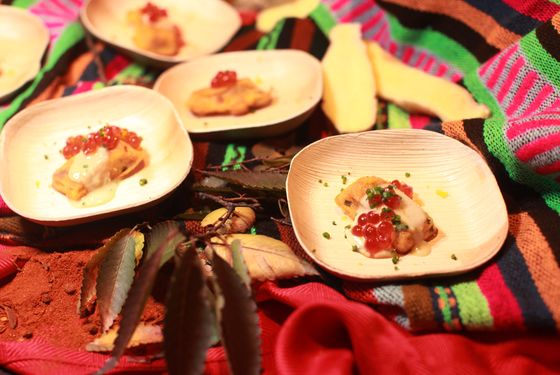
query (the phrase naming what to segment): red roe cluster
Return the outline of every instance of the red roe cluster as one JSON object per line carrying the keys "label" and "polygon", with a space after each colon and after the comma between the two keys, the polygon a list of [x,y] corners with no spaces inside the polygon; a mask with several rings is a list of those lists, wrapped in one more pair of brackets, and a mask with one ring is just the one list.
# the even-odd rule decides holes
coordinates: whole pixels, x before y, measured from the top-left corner
{"label": "red roe cluster", "polygon": [[111,125],[107,125],[99,130],[91,133],[86,136],[82,135],[72,136],[67,139],[65,147],[60,151],[66,159],[69,159],[75,155],[82,151],[87,155],[94,153],[99,147],[104,147],[109,150],[114,149],[121,140],[127,143],[136,149],[140,149],[140,145],[142,140],[136,133],[120,127]]}
{"label": "red roe cluster", "polygon": [[150,2],[149,2],[140,10],[142,14],[147,15],[150,21],[150,22],[154,23],[163,18],[167,17],[167,15],[168,15],[166,10],[155,5]]}
{"label": "red roe cluster", "polygon": [[237,73],[234,71],[228,70],[224,70],[226,71],[222,71],[218,72],[211,82],[211,86],[212,88],[216,88],[228,86],[233,85],[237,82]]}
{"label": "red roe cluster", "polygon": [[410,186],[395,180],[385,187],[376,187],[366,191],[369,205],[372,210],[366,213],[358,215],[357,224],[352,227],[351,231],[354,236],[365,238],[364,246],[369,253],[373,256],[377,252],[390,249],[398,231],[407,230],[408,226],[401,222],[401,218],[393,211],[400,207],[402,198],[396,194],[395,189],[399,189],[411,199],[413,195],[413,190]]}

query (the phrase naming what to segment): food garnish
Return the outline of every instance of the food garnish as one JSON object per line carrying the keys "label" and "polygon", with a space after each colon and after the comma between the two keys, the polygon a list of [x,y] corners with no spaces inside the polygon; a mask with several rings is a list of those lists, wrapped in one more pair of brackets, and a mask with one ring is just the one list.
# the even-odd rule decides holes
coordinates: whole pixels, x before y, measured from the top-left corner
{"label": "food garnish", "polygon": [[233,115],[238,116],[247,114],[251,111],[263,108],[269,106],[273,100],[272,95],[268,92],[262,90],[248,78],[238,79],[236,71],[227,70],[217,72],[210,83],[210,87],[204,88],[193,92],[187,104],[191,112],[197,116],[224,115]]}
{"label": "food garnish", "polygon": [[370,176],[360,178],[349,186],[334,199],[337,204],[347,216],[354,220],[351,232],[358,245],[359,251],[365,256],[377,258],[392,258],[394,264],[398,261],[400,256],[407,254],[414,250],[419,253],[426,252],[427,243],[435,238],[438,232],[430,216],[415,202],[413,188],[405,183],[395,180],[390,183],[379,178]]}
{"label": "food garnish", "polygon": [[[141,147],[142,138],[135,133],[126,129],[111,125],[107,125],[95,132],[90,133],[86,136],[82,135],[68,137],[64,149],[60,151],[67,161],[54,172],[52,185],[54,189],[65,195],[72,201],[81,201],[77,206],[91,206],[104,203],[112,198],[116,189],[116,182],[129,176],[140,170],[147,162],[147,154]],[[91,196],[92,191],[98,193]]]}
{"label": "food garnish", "polygon": [[130,11],[127,16],[128,23],[134,28],[133,42],[140,48],[163,55],[170,56],[175,56],[185,44],[180,28],[170,20],[167,10],[149,2],[145,6],[139,9]]}

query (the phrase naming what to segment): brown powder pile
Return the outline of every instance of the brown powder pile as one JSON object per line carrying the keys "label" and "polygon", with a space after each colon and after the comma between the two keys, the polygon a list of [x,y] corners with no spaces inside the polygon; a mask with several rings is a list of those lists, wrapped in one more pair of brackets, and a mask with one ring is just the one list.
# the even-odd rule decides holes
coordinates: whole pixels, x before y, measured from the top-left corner
{"label": "brown powder pile", "polygon": [[[0,284],[0,305],[12,310],[17,320],[16,328],[11,328],[7,323],[6,309],[0,309],[0,319],[6,328],[0,335],[0,341],[23,341],[38,337],[56,346],[81,350],[85,350],[85,345],[100,335],[100,322],[97,313],[82,319],[77,312],[77,306],[82,280],[82,270],[93,254],[92,250],[73,251],[61,253],[47,253],[27,248],[17,247],[9,250],[12,255],[17,256],[21,270],[11,279],[3,280]],[[141,320],[156,323],[163,321],[164,309],[162,304],[150,298]]]}

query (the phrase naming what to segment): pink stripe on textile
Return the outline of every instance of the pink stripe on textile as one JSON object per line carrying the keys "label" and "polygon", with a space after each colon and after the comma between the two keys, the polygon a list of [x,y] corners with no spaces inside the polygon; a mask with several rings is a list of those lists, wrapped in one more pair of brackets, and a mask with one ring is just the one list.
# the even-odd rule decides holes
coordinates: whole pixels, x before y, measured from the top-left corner
{"label": "pink stripe on textile", "polygon": [[6,215],[13,214],[13,212],[6,204],[1,196],[0,197],[0,215]]}
{"label": "pink stripe on textile", "polygon": [[[390,42],[388,50],[393,55],[395,55],[398,48],[397,44],[393,42]],[[378,39],[374,37],[376,40]],[[386,26],[385,24],[384,27]]]}
{"label": "pink stripe on textile", "polygon": [[430,117],[428,116],[415,114],[411,114],[409,117],[410,119],[410,123],[412,128],[417,129],[421,129],[428,125],[430,121]]}
{"label": "pink stripe on textile", "polygon": [[75,90],[72,94],[76,94],[88,91],[92,91],[91,90],[93,86],[96,82],[93,82],[89,81],[87,82],[80,82]]}
{"label": "pink stripe on textile", "polygon": [[423,69],[424,71],[429,72],[431,70],[432,66],[435,62],[435,58],[432,56],[430,56],[424,68]]}
{"label": "pink stripe on textile", "polygon": [[347,4],[350,0],[338,0],[338,1],[334,3],[331,7],[332,10],[335,11],[339,10],[341,8]]}
{"label": "pink stripe on textile", "polygon": [[[560,109],[560,97],[558,97],[555,101],[546,108],[544,112],[547,112],[551,110],[556,112],[554,113],[557,113],[558,109]],[[540,113],[542,113],[541,111]]]}
{"label": "pink stripe on textile", "polygon": [[527,108],[522,115],[527,115],[531,114],[536,111],[549,96],[553,91],[552,85],[546,84],[539,92],[535,98],[532,102]]}
{"label": "pink stripe on textile", "polygon": [[516,155],[520,160],[525,162],[531,159],[537,155],[547,151],[555,147],[560,144],[560,133],[552,134],[551,135],[545,136],[527,144],[523,145],[516,153]]}
{"label": "pink stripe on textile", "polygon": [[520,308],[515,297],[505,283],[501,272],[497,264],[492,264],[484,270],[478,279],[477,283],[482,293],[487,300],[494,324],[494,329],[502,331],[513,327],[516,331],[524,328],[524,319]]}
{"label": "pink stripe on textile", "polygon": [[[388,24],[386,22],[380,29],[372,38],[372,40],[376,40],[377,41],[381,40],[382,35],[385,33],[388,28]],[[396,53],[397,47],[396,43],[391,42],[389,50],[393,55]]]}
{"label": "pink stripe on textile", "polygon": [[493,63],[499,56],[499,54],[496,54],[482,65],[479,69],[479,74],[480,76],[484,76],[489,68]]}
{"label": "pink stripe on textile", "polygon": [[414,67],[418,68],[424,61],[427,55],[425,52],[421,52],[418,57],[414,65]]}
{"label": "pink stripe on textile", "polygon": [[413,54],[414,50],[410,47],[405,47],[403,55],[401,59],[404,63],[408,64]]}
{"label": "pink stripe on textile", "polygon": [[130,64],[130,61],[124,57],[120,55],[117,55],[114,59],[110,61],[106,68],[106,75],[107,79],[112,79],[125,68]]}
{"label": "pink stripe on textile", "polygon": [[383,13],[382,11],[378,11],[374,16],[367,21],[362,24],[362,28],[361,29],[364,34],[366,32],[373,27],[382,19]]}
{"label": "pink stripe on textile", "polygon": [[45,16],[51,16],[60,19],[65,17],[65,16],[64,12],[57,11],[48,5],[47,3],[41,2],[36,6],[30,7],[30,11],[40,17]]}
{"label": "pink stripe on textile", "polygon": [[542,174],[549,174],[553,173],[560,172],[560,160],[558,160],[552,163],[535,169],[537,173]]}
{"label": "pink stripe on textile", "polygon": [[486,85],[489,89],[493,89],[498,79],[501,75],[507,63],[511,57],[517,50],[517,44],[513,47],[508,49],[503,55],[499,56],[500,60],[497,66],[492,74],[487,81]]}
{"label": "pink stripe on textile", "polygon": [[496,97],[497,101],[501,103],[510,90],[512,86],[515,79],[519,73],[524,64],[524,58],[519,58],[513,65],[511,70],[508,74],[505,80]]}
{"label": "pink stripe on textile", "polygon": [[435,75],[438,77],[443,77],[448,70],[448,68],[445,64],[441,64],[438,68]]}
{"label": "pink stripe on textile", "polygon": [[12,255],[8,255],[4,252],[0,250],[0,281],[5,278],[17,272],[17,268],[13,260],[13,259]]}
{"label": "pink stripe on textile", "polygon": [[72,9],[71,9],[65,4],[58,0],[50,0],[51,4],[52,4],[58,7],[68,19],[72,19],[78,14]]}
{"label": "pink stripe on textile", "polygon": [[535,71],[530,71],[524,79],[521,84],[519,88],[516,88],[516,93],[511,103],[506,110],[506,115],[511,116],[526,99],[526,95],[530,90],[537,79],[538,75]]}
{"label": "pink stripe on textile", "polygon": [[368,1],[364,1],[363,3],[355,7],[349,12],[348,13],[343,15],[340,19],[341,22],[349,22],[355,19],[356,18],[358,18],[367,11],[373,7],[373,3],[372,3]]}
{"label": "pink stripe on textile", "polygon": [[540,119],[528,120],[525,122],[518,122],[514,121],[510,123],[510,128],[507,129],[506,134],[507,138],[511,139],[524,133],[529,130],[537,128],[545,127],[550,126],[556,126],[560,128],[560,113],[558,113],[559,118],[555,119]]}
{"label": "pink stripe on textile", "polygon": [[457,82],[463,78],[462,74],[458,72],[454,72],[451,77],[450,80],[454,82]]}
{"label": "pink stripe on textile", "polygon": [[82,3],[82,0],[71,0],[72,3],[78,7],[81,7]]}
{"label": "pink stripe on textile", "polygon": [[555,14],[560,11],[560,6],[552,3],[551,1],[544,2],[540,0],[501,0],[510,6],[518,12],[537,20],[542,21],[547,21]]}
{"label": "pink stripe on textile", "polygon": [[65,23],[60,21],[49,22],[45,21],[44,21],[46,26],[49,28],[61,27],[65,25]]}

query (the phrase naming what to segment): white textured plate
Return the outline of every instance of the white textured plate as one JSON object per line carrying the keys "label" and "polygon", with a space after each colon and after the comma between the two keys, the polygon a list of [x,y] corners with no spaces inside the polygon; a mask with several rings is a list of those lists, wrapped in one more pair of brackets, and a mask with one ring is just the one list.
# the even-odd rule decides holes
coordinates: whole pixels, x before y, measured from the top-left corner
{"label": "white textured plate", "polygon": [[[8,121],[0,135],[0,193],[9,207],[17,213],[31,220],[51,225],[69,225],[114,215],[135,209],[164,197],[183,181],[191,168],[193,157],[192,144],[171,103],[164,97],[149,89],[134,86],[108,87],[84,94],[44,102],[25,109]],[[90,133],[107,124],[117,125],[133,131],[143,138],[142,145],[149,155],[149,164],[137,173],[119,182],[115,197],[107,203],[93,207],[74,207],[66,197],[51,187],[52,174],[66,161],[60,152],[69,136]],[[141,187],[138,181],[145,177],[149,182]]]}
{"label": "white textured plate", "polygon": [[167,66],[216,52],[225,46],[241,26],[241,19],[238,13],[232,6],[221,0],[151,0],[150,2],[167,10],[169,18],[179,27],[186,43],[175,56],[166,56],[138,48],[132,40],[133,30],[127,23],[127,12],[141,8],[149,1],[145,0],[88,0],[82,8],[80,16],[83,24],[94,36],[116,47],[134,58],[146,63],[161,66]]}
{"label": "white textured plate", "polygon": [[[303,122],[310,114],[321,98],[323,85],[320,62],[308,53],[297,50],[275,50],[232,52],[213,55],[178,65],[165,71],[155,83],[154,89],[169,98],[177,109],[188,131],[193,135],[234,138],[239,137],[253,137],[272,136],[292,130]],[[194,91],[209,86],[213,77],[221,70],[234,70],[239,78],[249,78],[264,90],[271,90],[274,100],[271,105],[242,116],[212,116],[198,117],[191,113],[187,106],[187,101]]]}
{"label": "white textured plate", "polygon": [[36,75],[40,69],[42,57],[49,43],[49,33],[41,19],[22,9],[11,6],[4,6],[0,5],[0,69],[2,72],[0,75],[0,101],[6,99],[13,93]]}
{"label": "white textured plate", "polygon": [[[479,154],[456,140],[434,132],[424,130],[402,129],[398,130],[381,130],[329,137],[309,145],[293,158],[287,180],[287,194],[291,218],[296,236],[305,250],[319,265],[340,276],[356,280],[381,280],[462,273],[488,261],[501,247],[507,235],[508,219],[505,204],[494,176]],[[346,226],[353,223],[334,202],[335,196],[345,187],[360,177],[369,175],[380,177],[389,181],[397,179],[411,185],[423,204],[423,208],[433,219],[440,232],[432,242],[432,252],[426,256],[408,255],[401,257],[396,270],[391,259],[379,259],[369,258],[352,251],[353,238]],[[323,232],[329,232],[331,239],[324,238]],[[347,183],[343,184],[343,175],[347,177]]]}

